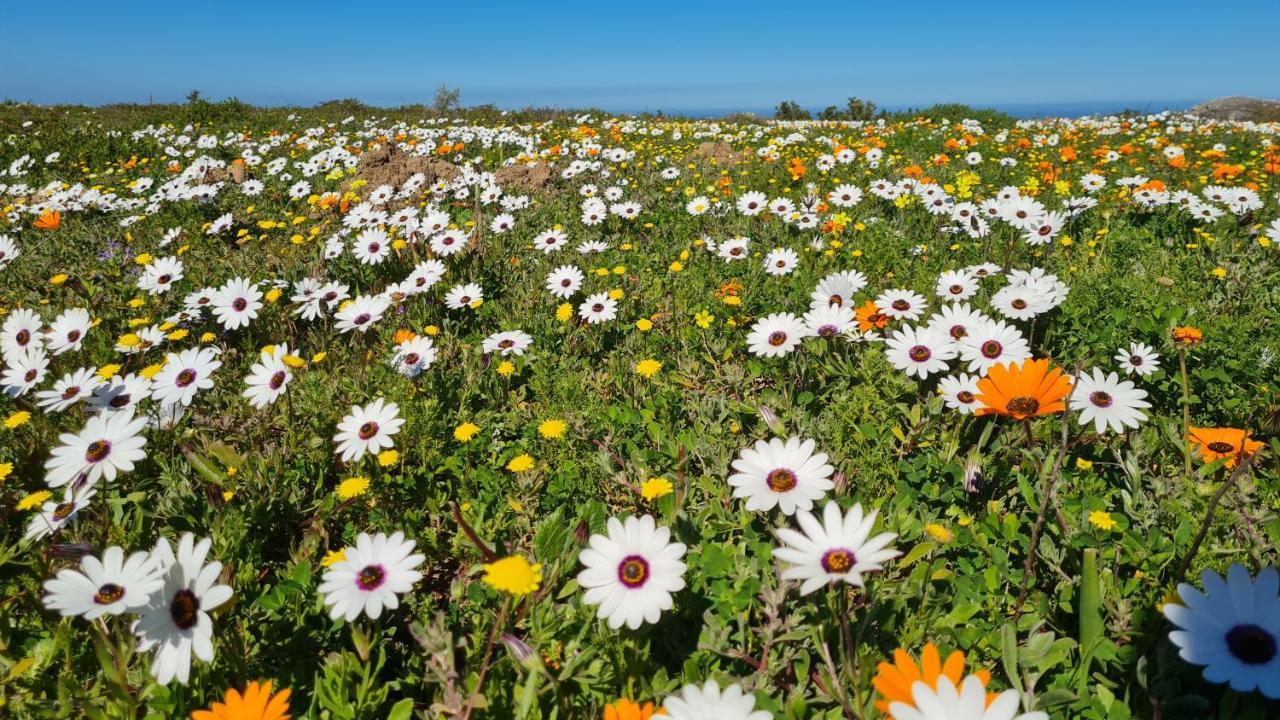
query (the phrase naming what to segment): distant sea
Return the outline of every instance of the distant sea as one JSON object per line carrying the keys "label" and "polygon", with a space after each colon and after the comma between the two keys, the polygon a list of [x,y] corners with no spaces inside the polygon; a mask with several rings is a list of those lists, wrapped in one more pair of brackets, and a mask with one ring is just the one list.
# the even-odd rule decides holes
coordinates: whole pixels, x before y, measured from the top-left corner
{"label": "distant sea", "polygon": [[[1018,118],[1073,117],[1114,114],[1124,110],[1136,110],[1148,113],[1154,113],[1166,110],[1187,110],[1202,100],[1135,100],[1131,101],[1084,101],[1028,103],[966,103],[976,108],[987,108],[1001,111]],[[660,110],[665,114],[702,118],[716,118],[739,112],[749,112],[762,117],[773,117],[775,107],[726,108],[655,108],[631,108],[614,112],[656,112]],[[885,105],[877,107],[889,112],[897,112],[926,107],[935,103],[926,103],[918,105]],[[826,106],[806,106],[805,109],[815,115]]]}

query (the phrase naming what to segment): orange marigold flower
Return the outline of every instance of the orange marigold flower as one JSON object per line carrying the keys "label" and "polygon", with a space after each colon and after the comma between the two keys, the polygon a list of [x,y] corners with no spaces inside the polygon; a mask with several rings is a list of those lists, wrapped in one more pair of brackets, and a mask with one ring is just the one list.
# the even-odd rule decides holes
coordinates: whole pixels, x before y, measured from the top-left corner
{"label": "orange marigold flower", "polygon": [[193,711],[190,720],[290,720],[288,701],[291,691],[287,688],[274,695],[271,694],[272,683],[268,681],[263,683],[251,682],[246,688],[242,696],[236,689],[228,689],[223,702],[214,702],[210,709]]}
{"label": "orange marigold flower", "polygon": [[1020,420],[1032,417],[1065,411],[1065,398],[1070,394],[1072,387],[1071,379],[1059,368],[1051,368],[1048,359],[1030,360],[1017,364],[1010,363],[992,366],[986,378],[979,379],[977,400],[981,405],[976,414],[1000,414]]}
{"label": "orange marigold flower", "polygon": [[661,709],[655,709],[652,702],[646,703],[642,706],[627,699],[621,699],[604,707],[604,720],[648,720],[652,717],[666,715],[665,711]]}
{"label": "orange marigold flower", "polygon": [[1183,326],[1173,328],[1172,337],[1176,342],[1187,345],[1194,345],[1200,343],[1203,339],[1203,334],[1201,330],[1195,327]]}
{"label": "orange marigold flower", "polygon": [[1246,430],[1230,428],[1199,428],[1191,427],[1189,431],[1189,440],[1197,446],[1202,460],[1206,463],[1211,463],[1223,458],[1227,459],[1226,467],[1233,468],[1238,464],[1239,459],[1250,457],[1263,446],[1263,442],[1250,440]]}
{"label": "orange marigold flower", "polygon": [[60,228],[61,220],[61,212],[46,210],[38,218],[34,223],[34,227],[42,230],[53,231]]}
{"label": "orange marigold flower", "polygon": [[413,339],[418,336],[412,330],[404,329],[398,329],[394,336],[394,343],[398,345]]}
{"label": "orange marigold flower", "polygon": [[[901,702],[915,708],[911,687],[918,681],[922,681],[936,691],[938,678],[944,676],[951,680],[958,687],[964,674],[965,654],[959,650],[954,651],[943,662],[934,643],[927,643],[922,650],[918,666],[913,657],[900,647],[894,651],[893,663],[881,662],[877,665],[877,673],[871,682],[882,698],[876,701],[875,707],[882,712],[888,713],[890,703]],[[972,673],[980,679],[984,686],[990,682],[990,671],[979,668]],[[988,693],[988,705],[995,699],[996,694]]]}
{"label": "orange marigold flower", "polygon": [[882,313],[873,301],[869,300],[855,310],[855,315],[858,325],[859,331],[864,333],[876,329],[881,329],[887,326],[890,318]]}

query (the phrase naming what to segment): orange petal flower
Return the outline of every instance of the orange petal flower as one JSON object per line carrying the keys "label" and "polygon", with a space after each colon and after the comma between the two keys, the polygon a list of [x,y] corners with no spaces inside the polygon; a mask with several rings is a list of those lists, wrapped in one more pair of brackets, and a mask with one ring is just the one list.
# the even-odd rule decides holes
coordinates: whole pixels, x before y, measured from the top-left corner
{"label": "orange petal flower", "polygon": [[53,231],[59,229],[61,221],[61,213],[57,211],[44,211],[34,223],[35,228],[49,231]]}
{"label": "orange petal flower", "polygon": [[1209,463],[1225,458],[1227,459],[1226,467],[1233,468],[1238,464],[1239,459],[1249,457],[1263,446],[1263,442],[1250,440],[1246,430],[1230,428],[1199,428],[1191,427],[1189,431],[1189,440],[1196,445],[1203,461]]}
{"label": "orange petal flower", "polygon": [[874,329],[882,329],[889,323],[889,317],[881,313],[877,305],[872,301],[868,301],[855,310],[855,316],[858,323],[859,332],[868,332]]}
{"label": "orange petal flower", "polygon": [[198,710],[191,713],[191,720],[290,720],[288,701],[291,691],[286,689],[272,696],[272,683],[268,681],[263,683],[251,682],[246,688],[242,696],[236,689],[228,689],[223,703],[214,702],[209,710]]}
{"label": "orange petal flower", "polygon": [[996,365],[990,368],[987,377],[978,380],[977,400],[981,405],[976,414],[999,414],[1021,420],[1026,418],[1065,411],[1065,398],[1070,394],[1072,387],[1071,379],[1058,368],[1051,368],[1047,359],[1033,360],[1029,359],[1018,365],[1012,363]]}
{"label": "orange petal flower", "polygon": [[652,717],[666,715],[665,711],[661,709],[655,709],[652,702],[646,703],[642,706],[627,699],[620,699],[614,703],[607,705],[604,710],[604,720],[648,720]]}
{"label": "orange petal flower", "polygon": [[1180,326],[1181,327],[1175,327],[1172,334],[1175,341],[1186,345],[1192,345],[1200,343],[1203,338],[1202,331],[1197,328]]}
{"label": "orange petal flower", "polygon": [[[919,666],[911,655],[901,648],[895,649],[892,664],[884,662],[878,663],[876,676],[871,680],[882,699],[875,702],[875,707],[882,712],[888,713],[890,703],[899,701],[915,708],[911,689],[915,682],[922,681],[936,691],[938,677],[945,676],[958,687],[964,674],[965,654],[960,650],[953,651],[943,662],[934,643],[927,643],[922,650]],[[990,672],[983,668],[973,672],[985,686],[990,682]],[[995,699],[996,693],[988,693],[988,705]]]}

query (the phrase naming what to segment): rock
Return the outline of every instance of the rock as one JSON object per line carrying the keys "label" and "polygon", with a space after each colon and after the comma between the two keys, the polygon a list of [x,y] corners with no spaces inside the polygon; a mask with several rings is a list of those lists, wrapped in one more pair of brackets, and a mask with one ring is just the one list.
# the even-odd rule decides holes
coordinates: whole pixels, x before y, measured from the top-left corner
{"label": "rock", "polygon": [[1188,113],[1205,118],[1234,121],[1280,121],[1280,101],[1274,100],[1234,96],[1211,100],[1197,105],[1190,109]]}

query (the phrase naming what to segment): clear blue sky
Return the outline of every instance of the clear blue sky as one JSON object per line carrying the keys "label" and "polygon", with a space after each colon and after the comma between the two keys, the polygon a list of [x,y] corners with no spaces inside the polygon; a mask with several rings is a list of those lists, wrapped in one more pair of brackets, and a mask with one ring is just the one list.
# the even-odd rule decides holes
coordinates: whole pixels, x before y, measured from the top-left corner
{"label": "clear blue sky", "polygon": [[420,3],[175,0],[152,2],[0,0],[0,98],[44,102],[179,101],[194,87],[215,100],[232,95],[257,104],[308,104],[347,96],[383,106],[428,101],[441,82],[460,88],[465,104],[597,106],[616,111],[760,109],[790,97],[808,106],[839,104],[851,94],[891,107],[949,101],[999,105],[1102,102],[1135,105],[1235,95],[1280,97],[1280,0],[1147,1],[1141,0],[950,0],[738,3],[597,0],[593,2],[482,2]]}

